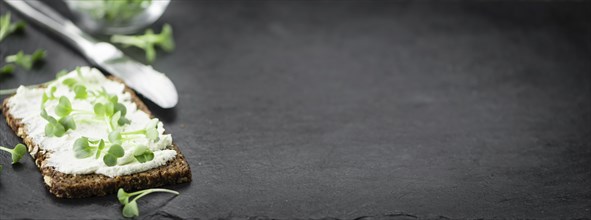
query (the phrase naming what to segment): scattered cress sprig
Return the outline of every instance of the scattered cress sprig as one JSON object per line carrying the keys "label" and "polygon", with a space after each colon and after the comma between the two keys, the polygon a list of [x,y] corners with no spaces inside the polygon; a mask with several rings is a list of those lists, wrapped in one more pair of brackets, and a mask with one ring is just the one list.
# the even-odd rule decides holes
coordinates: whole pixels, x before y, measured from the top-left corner
{"label": "scattered cress sprig", "polygon": [[146,59],[148,63],[152,63],[156,57],[155,45],[167,52],[173,51],[175,47],[173,36],[172,28],[169,24],[165,24],[162,29],[161,34],[154,34],[153,29],[147,29],[143,35],[113,35],[111,38],[111,42],[121,44],[125,47],[133,46],[141,49],[145,51],[146,55]]}
{"label": "scattered cress sprig", "polygon": [[25,22],[21,21],[15,23],[11,23],[11,14],[9,13],[4,14],[6,15],[0,16],[0,42],[5,38],[12,33],[19,31],[25,28],[26,24]]}
{"label": "scattered cress sprig", "polygon": [[24,68],[24,69],[29,70],[33,67],[34,64],[43,59],[46,55],[46,51],[41,49],[37,49],[34,53],[30,55],[26,54],[21,50],[16,54],[5,57],[5,62],[8,63],[4,66],[0,68],[0,75],[4,74],[8,74],[12,73],[15,69],[16,67],[14,64]]}
{"label": "scattered cress sprig", "polygon": [[[172,190],[157,188],[142,190],[130,193],[126,192],[122,187],[118,191],[117,195],[119,202],[123,205],[122,214],[125,217],[129,218],[139,216],[139,209],[136,201],[142,197],[147,195],[151,193],[158,192],[173,193],[171,194],[179,195],[179,192]],[[130,201],[129,200],[133,196],[137,196]]]}
{"label": "scattered cress sprig", "polygon": [[23,156],[23,155],[27,153],[27,151],[26,147],[22,144],[18,143],[13,149],[7,148],[3,146],[0,146],[0,150],[2,150],[11,153],[12,163],[13,164],[17,163]]}

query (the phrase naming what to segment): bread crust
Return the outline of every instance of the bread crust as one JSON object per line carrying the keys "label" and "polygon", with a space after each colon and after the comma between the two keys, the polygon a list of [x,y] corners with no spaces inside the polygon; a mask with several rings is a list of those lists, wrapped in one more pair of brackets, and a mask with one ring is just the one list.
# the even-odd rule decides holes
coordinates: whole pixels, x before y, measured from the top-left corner
{"label": "bread crust", "polygon": [[[67,174],[57,171],[52,167],[44,166],[49,153],[40,149],[38,144],[33,141],[26,132],[25,125],[20,119],[14,117],[11,113],[8,103],[12,96],[4,99],[2,111],[8,124],[17,135],[22,138],[29,152],[33,157],[36,165],[42,174],[43,180],[50,193],[60,198],[81,198],[95,196],[102,196],[116,192],[119,188],[123,188],[128,191],[157,187],[165,185],[183,183],[192,181],[192,177],[189,165],[177,146],[173,143],[168,149],[174,149],[177,153],[175,159],[162,166],[142,172],[133,174],[113,177],[109,177],[101,174],[85,174],[81,175]],[[131,94],[132,101],[137,104],[138,108],[153,117],[151,113],[146,106],[133,91],[129,87],[125,86],[125,91]],[[109,79],[120,82],[122,81],[110,75]]]}

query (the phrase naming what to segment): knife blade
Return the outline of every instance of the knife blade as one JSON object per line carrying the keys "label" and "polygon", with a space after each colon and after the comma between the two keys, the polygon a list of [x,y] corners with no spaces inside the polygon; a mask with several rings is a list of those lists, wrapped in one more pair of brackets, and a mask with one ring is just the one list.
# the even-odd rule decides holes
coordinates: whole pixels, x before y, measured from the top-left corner
{"label": "knife blade", "polygon": [[150,66],[138,62],[128,57],[121,51],[111,44],[99,41],[86,34],[70,21],[39,1],[5,0],[6,3],[14,9],[40,26],[49,30],[79,50],[85,57],[91,63],[122,79],[126,84],[158,105],[163,108],[173,108],[178,102],[178,93],[172,81],[165,75],[155,70]]}

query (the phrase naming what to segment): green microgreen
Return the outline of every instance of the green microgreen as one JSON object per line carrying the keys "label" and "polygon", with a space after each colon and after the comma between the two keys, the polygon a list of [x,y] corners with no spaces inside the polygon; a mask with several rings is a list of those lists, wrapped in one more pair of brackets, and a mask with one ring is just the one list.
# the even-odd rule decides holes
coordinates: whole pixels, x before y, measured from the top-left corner
{"label": "green microgreen", "polygon": [[11,18],[11,14],[9,13],[4,14],[6,15],[0,16],[0,42],[12,33],[22,30],[26,25],[26,23],[22,21],[16,22],[17,23],[12,23],[10,22]]}
{"label": "green microgreen", "polygon": [[29,55],[25,54],[22,50],[18,52],[18,53],[14,55],[10,55],[5,58],[5,62],[10,63],[14,63],[28,70],[30,70],[33,66],[33,64],[40,60],[44,58],[46,53],[45,50],[37,49],[33,54]]}
{"label": "green microgreen", "polygon": [[79,137],[74,143],[73,148],[76,158],[80,159],[87,158],[94,155],[96,160],[100,157],[101,153],[106,146],[109,145],[109,149],[103,157],[103,162],[108,166],[113,166],[117,164],[117,159],[122,157],[125,155],[125,151],[121,145],[112,143],[106,144],[103,139],[97,140],[90,140],[86,137]]}
{"label": "green microgreen", "polygon": [[121,144],[123,139],[120,131],[116,130],[109,133],[108,138],[111,143],[120,144]]}
{"label": "green microgreen", "polygon": [[85,99],[89,96],[88,95],[87,89],[82,80],[84,78],[80,77],[81,80],[80,81],[75,78],[71,78],[65,79],[62,83],[72,90],[75,94],[75,98],[78,99]]}
{"label": "green microgreen", "polygon": [[45,103],[49,100],[54,100],[58,98],[55,95],[56,90],[57,92],[57,87],[53,86],[52,86],[49,88],[43,93],[42,98],[42,102],[41,107],[44,108]]}
{"label": "green microgreen", "polygon": [[[100,157],[100,153],[102,152],[105,147],[105,144],[103,139],[102,139],[98,142],[97,151],[95,155],[95,159],[98,159]],[[91,143],[97,144],[96,143],[96,142],[88,141]]]}
{"label": "green microgreen", "polygon": [[[122,210],[122,216],[129,218],[139,216],[139,209],[136,201],[142,197],[155,192],[162,192],[171,193],[179,196],[179,192],[173,190],[158,188],[149,189],[128,193],[122,188],[120,188],[117,193],[117,197],[120,203],[124,206]],[[133,200],[129,201],[132,196],[137,196]]]}
{"label": "green microgreen", "polygon": [[[75,128],[76,126],[74,121],[68,119],[58,121],[53,117],[48,115],[48,113],[44,110],[46,109],[41,109],[41,117],[48,121],[48,123],[45,127],[45,135],[49,137],[50,137],[54,136],[59,137],[63,136],[66,131],[66,127],[70,128]],[[65,122],[65,126],[64,124],[61,124]],[[63,122],[61,123],[59,122],[61,121]]]}
{"label": "green microgreen", "polygon": [[72,112],[72,108],[71,103],[67,97],[63,96],[62,95],[59,99],[58,105],[56,106],[55,111],[56,115],[63,117],[67,116]]}
{"label": "green microgreen", "polygon": [[145,31],[144,35],[135,35],[131,36],[127,35],[113,35],[110,40],[114,43],[119,43],[126,47],[132,46],[137,47],[144,50],[146,54],[146,59],[149,63],[153,62],[156,57],[155,46],[158,46],[162,49],[167,52],[171,52],[175,47],[171,25],[165,23],[160,34],[154,34],[153,30],[149,29]]}
{"label": "green microgreen", "polygon": [[75,155],[75,157],[80,159],[89,157],[93,155],[94,153],[94,148],[91,146],[87,137],[79,137],[74,143],[73,147]]}
{"label": "green microgreen", "polygon": [[118,102],[118,97],[115,95],[109,95],[104,92],[99,92],[99,96],[108,101],[103,103],[99,102],[94,105],[93,109],[96,116],[104,119],[105,123],[107,124],[111,131],[115,130],[119,127],[130,122],[125,116],[127,112],[126,106]]}
{"label": "green microgreen", "polygon": [[134,156],[138,162],[143,163],[153,160],[154,156],[154,153],[147,147],[142,145],[137,147],[136,148],[133,153]]}
{"label": "green microgreen", "polygon": [[66,131],[70,129],[73,130],[77,129],[76,128],[76,124],[74,119],[72,115],[70,115],[65,117],[64,117],[59,120],[58,122],[64,127]]}
{"label": "green microgreen", "polygon": [[9,74],[13,72],[15,68],[15,66],[11,64],[8,64],[0,68],[0,75]]}
{"label": "green microgreen", "polygon": [[18,162],[23,156],[27,151],[26,147],[23,144],[19,143],[12,149],[7,148],[3,146],[0,146],[0,150],[2,150],[11,153],[12,160],[12,164],[14,164]]}
{"label": "green microgreen", "polygon": [[107,153],[103,158],[103,162],[108,166],[113,166],[117,164],[117,159],[124,156],[125,151],[124,150],[119,144],[113,144],[109,149],[107,152]]}

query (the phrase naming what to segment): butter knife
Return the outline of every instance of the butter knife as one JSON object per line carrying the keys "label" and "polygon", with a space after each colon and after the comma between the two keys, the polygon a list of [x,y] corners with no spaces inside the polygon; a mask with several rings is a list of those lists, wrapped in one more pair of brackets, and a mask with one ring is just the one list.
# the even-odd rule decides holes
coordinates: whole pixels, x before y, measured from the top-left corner
{"label": "butter knife", "polygon": [[85,33],[69,20],[65,18],[51,8],[38,1],[8,0],[4,1],[14,9],[40,26],[44,27],[60,37],[80,51],[86,58],[91,63],[122,79],[126,84],[158,105],[163,108],[171,108],[177,105],[178,99],[178,94],[174,85],[170,79],[165,75],[155,70],[151,67],[133,60],[124,54],[112,44],[98,41]]}

